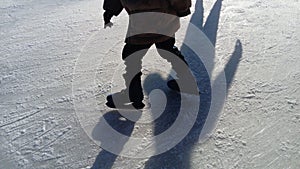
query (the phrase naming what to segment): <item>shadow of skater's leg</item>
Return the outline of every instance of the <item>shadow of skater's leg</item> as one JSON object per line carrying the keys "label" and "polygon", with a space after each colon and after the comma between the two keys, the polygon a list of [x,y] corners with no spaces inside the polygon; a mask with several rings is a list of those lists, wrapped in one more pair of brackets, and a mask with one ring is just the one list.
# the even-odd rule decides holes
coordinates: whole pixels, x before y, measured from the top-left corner
{"label": "shadow of skater's leg", "polygon": [[203,0],[197,0],[195,6],[195,11],[192,16],[190,22],[200,29],[202,30],[203,28],[203,19],[204,15]]}
{"label": "shadow of skater's leg", "polygon": [[219,23],[220,15],[222,4],[222,0],[217,0],[214,5],[207,19],[203,29],[204,32],[214,46],[216,45],[216,40],[217,34]]}

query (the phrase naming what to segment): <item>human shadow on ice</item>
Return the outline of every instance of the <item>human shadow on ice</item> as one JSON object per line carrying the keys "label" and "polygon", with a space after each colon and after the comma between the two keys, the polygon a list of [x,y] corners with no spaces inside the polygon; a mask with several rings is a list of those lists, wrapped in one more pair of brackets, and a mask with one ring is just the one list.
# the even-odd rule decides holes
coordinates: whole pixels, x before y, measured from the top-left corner
{"label": "human shadow on ice", "polygon": [[[146,163],[145,169],[156,168],[170,168],[187,169],[191,168],[191,154],[194,149],[198,148],[199,144],[207,139],[214,129],[218,121],[218,118],[222,111],[223,105],[225,102],[228,90],[232,83],[243,51],[241,42],[237,39],[235,46],[235,48],[223,70],[224,72],[217,75],[214,80],[210,79],[213,69],[206,69],[206,67],[214,68],[215,51],[213,51],[213,55],[206,59],[205,66],[203,61],[186,45],[182,45],[181,50],[185,56],[197,81],[200,92],[200,104],[197,119],[193,127],[184,139],[172,149],[164,153],[150,158]],[[222,6],[222,0],[217,0],[214,5],[208,17],[204,26],[203,25],[203,15],[204,11],[203,4],[203,0],[197,0],[195,7],[195,11],[193,14],[190,22],[201,30],[208,38],[213,46],[215,46],[216,42],[218,28],[221,8]],[[216,106],[212,106],[212,89],[218,88],[218,85],[224,85],[221,83],[225,83],[225,94],[220,96],[215,102]],[[160,133],[160,131],[165,129],[160,123],[157,123],[154,128],[154,133]],[[176,113],[169,113],[169,118],[175,118]],[[186,38],[193,37],[189,35],[190,31],[186,33]],[[172,121],[165,120],[166,123],[171,123]],[[223,79],[225,73],[225,82]],[[173,99],[173,97],[169,97],[168,99]],[[200,49],[202,44],[199,44]]]}

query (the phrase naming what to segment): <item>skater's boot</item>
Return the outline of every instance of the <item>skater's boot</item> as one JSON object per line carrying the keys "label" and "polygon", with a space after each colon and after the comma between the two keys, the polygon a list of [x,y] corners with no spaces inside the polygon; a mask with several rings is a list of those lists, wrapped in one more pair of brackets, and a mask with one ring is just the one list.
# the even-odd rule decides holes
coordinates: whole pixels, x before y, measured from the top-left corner
{"label": "skater's boot", "polygon": [[126,104],[130,103],[130,101],[128,91],[127,89],[124,89],[119,92],[114,93],[107,96],[106,99],[109,104],[114,103],[118,104],[116,105],[122,104]]}
{"label": "skater's boot", "polygon": [[171,89],[175,91],[180,92],[179,86],[178,85],[175,79],[172,79],[167,82],[167,86]]}
{"label": "skater's boot", "polygon": [[143,73],[139,72],[132,80],[130,84],[130,81],[129,83],[125,73],[124,77],[126,86],[130,86],[125,89],[124,89],[121,91],[107,96],[107,101],[106,105],[109,107],[114,108],[127,108],[131,106],[132,106],[136,109],[140,109],[144,108],[143,98],[144,98],[141,85],[141,79],[140,81],[141,75]]}
{"label": "skater's boot", "polygon": [[127,89],[124,89],[119,92],[112,94],[108,95],[106,99],[107,99],[106,105],[111,108],[121,108],[119,109],[126,108],[130,108],[130,106],[131,106],[136,109],[140,109],[144,108],[145,105],[144,104],[142,101],[131,101],[129,97],[129,93]]}
{"label": "skater's boot", "polygon": [[145,104],[143,102],[144,97],[143,90],[141,84],[141,80],[142,72],[139,72],[139,73],[135,75],[133,79],[131,81],[129,85],[129,98],[132,103],[133,107],[137,108],[135,109],[140,109],[144,108]]}

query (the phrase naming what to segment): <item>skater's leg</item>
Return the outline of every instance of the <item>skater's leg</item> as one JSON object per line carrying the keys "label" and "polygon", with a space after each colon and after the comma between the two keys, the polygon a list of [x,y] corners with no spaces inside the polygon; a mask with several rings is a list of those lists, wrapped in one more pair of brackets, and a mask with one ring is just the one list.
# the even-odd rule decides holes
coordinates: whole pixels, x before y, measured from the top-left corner
{"label": "skater's leg", "polygon": [[143,98],[144,98],[141,83],[141,79],[142,71],[141,73],[142,63],[142,59],[143,57],[151,46],[152,45],[138,45],[128,44],[128,43],[124,46],[122,54],[122,58],[126,67],[125,70],[126,71],[123,75],[127,89],[129,89],[129,97],[131,102],[142,102]]}
{"label": "skater's leg", "polygon": [[[198,93],[197,90],[196,82],[194,77],[188,66],[188,64],[185,59],[181,52],[179,51],[177,47],[174,46],[175,42],[175,38],[171,38],[163,42],[157,43],[155,44],[161,57],[162,57],[172,64],[173,71],[174,69],[177,74],[178,80],[177,83],[175,80],[171,80],[168,82],[168,86],[172,89],[180,92],[179,87],[184,88],[180,90],[193,93]],[[178,85],[178,81],[182,82]]]}
{"label": "skater's leg", "polygon": [[[178,67],[182,62],[188,65],[184,57],[175,45],[175,38],[172,37],[167,40],[163,42],[157,43],[155,44],[161,57],[162,57],[171,63],[174,69]],[[168,52],[172,53],[172,55],[171,56]]]}
{"label": "skater's leg", "polygon": [[124,47],[122,53],[122,58],[126,67],[125,69],[125,73],[123,75],[125,82],[126,88],[120,92],[115,93],[107,96],[107,101],[106,105],[109,107],[114,108],[123,108],[125,103],[126,104],[132,102],[133,107],[139,109],[144,107],[144,104],[142,103],[143,97],[143,93],[141,85],[141,78],[142,72],[141,74],[142,59],[143,57],[151,46],[152,45],[137,45],[129,44],[127,43]]}

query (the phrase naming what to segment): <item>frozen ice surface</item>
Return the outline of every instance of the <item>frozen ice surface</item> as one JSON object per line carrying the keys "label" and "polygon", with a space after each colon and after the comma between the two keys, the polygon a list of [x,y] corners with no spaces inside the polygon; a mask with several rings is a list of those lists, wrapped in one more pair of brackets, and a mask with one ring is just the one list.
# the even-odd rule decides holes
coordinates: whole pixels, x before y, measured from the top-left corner
{"label": "frozen ice surface", "polygon": [[[85,116],[94,118],[90,121],[84,121],[84,127],[78,120],[74,107],[77,100],[98,99],[100,105],[104,105],[106,96],[112,88],[122,89],[123,80],[111,84],[112,74],[117,80],[122,72],[113,74],[122,62],[120,56],[127,27],[127,17],[124,11],[119,17],[113,18],[114,26],[108,29],[103,29],[102,12],[102,1],[88,0],[63,0],[59,1],[43,0],[0,0],[0,141],[0,168],[7,169],[22,168],[26,169],[75,168],[148,168],[162,169],[203,168],[288,168],[295,169],[300,166],[300,116],[299,105],[300,95],[299,14],[300,4],[298,0],[276,0],[270,1],[254,0],[198,1],[197,5],[193,0],[193,22],[204,31],[216,47],[215,56],[211,63],[225,69],[226,78],[230,83],[224,107],[216,124],[216,128],[204,143],[198,143],[199,130],[203,119],[199,119],[187,137],[174,148],[163,154],[145,159],[139,159],[116,156],[100,148],[87,134],[84,129],[94,127],[87,125],[98,121],[99,113],[112,113],[108,108],[101,106]],[[160,132],[172,118],[165,117],[155,126],[145,126],[136,124],[133,128],[126,128],[138,136],[147,137]],[[153,70],[168,69],[167,62],[160,60],[156,52],[150,51],[145,60],[143,72],[147,77]],[[198,72],[200,89],[204,94],[209,92],[206,79],[201,79],[201,72]],[[76,85],[75,97],[72,89],[74,80],[78,80],[74,70],[75,66],[84,78]],[[100,56],[103,59],[97,67],[89,67],[90,61]],[[186,32],[180,30],[178,34],[178,45],[180,47]],[[120,123],[114,124],[116,128],[122,128],[127,119],[120,119]],[[86,53],[86,60],[79,63],[77,59],[82,53]],[[182,19],[183,28],[190,20],[190,16]],[[205,112],[208,105],[205,101],[204,109],[199,110]],[[85,86],[92,79],[92,86]]]}

